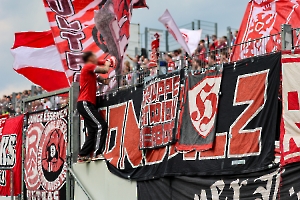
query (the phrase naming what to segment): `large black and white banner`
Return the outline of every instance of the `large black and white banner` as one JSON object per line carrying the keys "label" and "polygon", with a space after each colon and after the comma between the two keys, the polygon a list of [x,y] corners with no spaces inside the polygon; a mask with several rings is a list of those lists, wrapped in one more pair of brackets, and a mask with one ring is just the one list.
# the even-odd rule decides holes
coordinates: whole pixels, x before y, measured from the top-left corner
{"label": "large black and white banner", "polygon": [[[108,160],[108,166],[111,171],[121,177],[128,179],[141,180],[147,180],[167,176],[188,175],[186,176],[239,174],[248,173],[263,170],[270,167],[274,158],[274,148],[276,127],[280,63],[281,55],[277,53],[271,55],[244,60],[235,64],[224,65],[217,116],[216,131],[215,137],[212,149],[204,151],[186,151],[182,152],[176,151],[176,144],[171,144],[167,146],[156,149],[150,149],[140,150],[140,137],[139,116],[141,109],[141,104],[143,97],[143,88],[131,88],[123,90],[104,98],[99,99],[102,114],[107,120],[109,129],[104,157]],[[181,134],[191,134],[182,132]]]}
{"label": "large black and white banner", "polygon": [[183,96],[183,100],[181,104],[181,113],[179,122],[180,126],[178,135],[179,139],[176,149],[179,150],[188,151],[193,150],[204,151],[212,148],[215,136],[216,130],[216,125],[217,111],[222,74],[222,67],[219,65],[217,65],[211,69],[210,69],[203,73],[199,73],[195,74],[190,71],[185,79],[185,87]]}
{"label": "large black and white banner", "polygon": [[[154,180],[142,181],[138,181],[138,199],[141,200],[217,200],[221,199],[246,200],[254,199],[271,200],[277,199],[280,183],[280,168],[272,168],[274,169],[242,175],[228,176],[211,176],[191,177],[183,176],[162,178]],[[280,199],[286,199],[285,197]]]}

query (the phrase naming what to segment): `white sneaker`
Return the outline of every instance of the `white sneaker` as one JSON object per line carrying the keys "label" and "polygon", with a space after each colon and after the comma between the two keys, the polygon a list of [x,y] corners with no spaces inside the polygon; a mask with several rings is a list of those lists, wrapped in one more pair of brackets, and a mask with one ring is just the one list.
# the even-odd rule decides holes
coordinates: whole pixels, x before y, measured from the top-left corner
{"label": "white sneaker", "polygon": [[105,160],[104,156],[101,154],[97,155],[92,158],[92,161],[103,160]]}

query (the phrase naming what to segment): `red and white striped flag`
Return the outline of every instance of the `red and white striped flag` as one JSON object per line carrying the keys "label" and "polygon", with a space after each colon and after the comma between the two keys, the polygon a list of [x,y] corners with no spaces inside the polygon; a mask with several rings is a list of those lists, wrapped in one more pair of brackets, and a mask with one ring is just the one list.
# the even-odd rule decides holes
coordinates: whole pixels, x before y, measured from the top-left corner
{"label": "red and white striped flag", "polygon": [[51,91],[67,87],[69,87],[69,83],[67,78],[65,72],[63,65],[62,65],[59,53],[55,45],[51,31],[45,31],[43,32],[25,32],[15,33],[15,41],[14,45],[11,50],[11,52],[14,57],[13,69],[18,73],[24,76],[32,82],[40,86],[47,91]]}
{"label": "red and white striped flag", "polygon": [[182,47],[189,55],[192,55],[188,46],[183,36],[174,20],[168,10],[166,10],[162,16],[158,19],[164,25],[168,31]]}

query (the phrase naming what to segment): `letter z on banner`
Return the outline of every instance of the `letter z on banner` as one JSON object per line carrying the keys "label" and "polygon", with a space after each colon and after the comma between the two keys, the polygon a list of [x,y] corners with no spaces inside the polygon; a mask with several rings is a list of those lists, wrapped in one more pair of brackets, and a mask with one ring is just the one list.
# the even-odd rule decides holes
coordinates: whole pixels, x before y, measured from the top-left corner
{"label": "letter z on banner", "polygon": [[281,126],[281,134],[280,138],[281,150],[281,164],[284,165],[294,162],[300,162],[300,103],[299,99],[300,89],[300,51],[294,53],[293,55],[291,52],[284,52],[282,56],[282,94],[283,114],[283,118]]}
{"label": "letter z on banner", "polygon": [[24,167],[25,175],[25,185],[26,191],[25,196],[29,199],[65,199],[66,197],[65,185],[67,169],[66,157],[67,137],[67,122],[68,112],[67,108],[63,108],[56,111],[51,111],[47,110],[31,113],[28,116],[26,136],[25,147],[25,163]]}
{"label": "letter z on banner", "polygon": [[206,71],[205,73],[193,74],[190,72],[186,78],[185,90],[184,95],[184,99],[181,106],[180,124],[179,135],[178,133],[179,140],[177,146],[177,150],[184,150],[188,151],[193,150],[203,151],[212,148],[214,139],[215,138],[217,109],[218,105],[220,87],[222,75],[222,68],[219,66],[217,66],[212,69]]}
{"label": "letter z on banner", "polygon": [[[24,115],[20,115],[20,116],[12,118],[6,118],[8,117],[2,118],[0,117],[0,131],[1,135],[0,136],[1,140],[0,145],[1,143],[0,150],[1,151],[0,158],[0,167],[12,168],[13,174],[13,183],[14,196],[21,194],[21,167],[22,141],[23,119]],[[0,196],[11,196],[11,175],[9,170],[0,170]],[[2,126],[2,132],[1,130]]]}

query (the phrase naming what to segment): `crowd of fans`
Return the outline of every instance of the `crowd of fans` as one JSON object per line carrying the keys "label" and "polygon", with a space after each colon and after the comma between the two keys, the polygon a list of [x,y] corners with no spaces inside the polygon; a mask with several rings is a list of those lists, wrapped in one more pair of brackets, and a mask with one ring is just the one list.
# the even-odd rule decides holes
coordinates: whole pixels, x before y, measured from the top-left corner
{"label": "crowd of fans", "polygon": [[[0,116],[5,115],[16,116],[21,114],[22,102],[22,100],[27,98],[31,96],[40,95],[47,92],[40,87],[37,87],[33,86],[31,90],[25,90],[22,92],[15,92],[9,95],[3,95],[2,99],[1,97],[0,99]],[[41,110],[46,109],[57,109],[64,106],[68,104],[68,98],[63,96],[55,96],[48,98],[44,98],[30,102],[26,105],[24,109],[25,109],[24,112],[32,112]]]}
{"label": "crowd of fans", "polygon": [[[231,48],[235,43],[238,30],[231,35],[229,41],[226,35],[218,39],[216,35],[213,35],[205,40],[200,40],[197,48],[192,56],[184,55],[182,49],[177,49],[172,52],[167,52],[160,56],[159,60],[165,62],[167,72],[171,72],[178,69],[182,66],[182,62],[187,62],[186,64],[191,67],[192,70],[204,70],[216,64],[228,63],[231,52]],[[129,85],[132,80],[133,73],[134,72],[140,72],[142,71],[144,75],[150,75],[155,74],[157,69],[152,64],[150,60],[144,55],[137,55],[134,57],[127,55],[128,58],[133,62],[133,67],[129,61],[125,61],[123,71],[123,85]]]}

